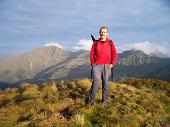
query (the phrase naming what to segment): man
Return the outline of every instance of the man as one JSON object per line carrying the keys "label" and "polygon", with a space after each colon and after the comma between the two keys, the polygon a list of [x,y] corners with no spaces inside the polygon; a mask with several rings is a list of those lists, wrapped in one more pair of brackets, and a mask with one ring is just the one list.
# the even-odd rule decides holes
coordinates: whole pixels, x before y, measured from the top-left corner
{"label": "man", "polygon": [[117,59],[117,55],[115,47],[113,41],[109,40],[107,36],[108,36],[108,28],[106,27],[101,27],[99,32],[100,36],[100,37],[98,40],[94,41],[91,49],[90,56],[90,60],[92,64],[92,85],[89,93],[87,105],[91,105],[94,103],[94,99],[97,91],[100,80],[101,78],[102,80],[102,102],[105,103],[106,103],[108,95],[108,86],[109,78],[111,74],[111,69],[115,64]]}

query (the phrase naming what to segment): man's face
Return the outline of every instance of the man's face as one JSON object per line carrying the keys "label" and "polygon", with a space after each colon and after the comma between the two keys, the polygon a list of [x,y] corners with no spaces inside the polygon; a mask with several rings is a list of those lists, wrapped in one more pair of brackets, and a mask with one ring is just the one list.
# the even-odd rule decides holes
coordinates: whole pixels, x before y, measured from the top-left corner
{"label": "man's face", "polygon": [[100,33],[100,38],[105,39],[107,37],[108,33],[107,29],[104,28],[100,30],[99,35]]}

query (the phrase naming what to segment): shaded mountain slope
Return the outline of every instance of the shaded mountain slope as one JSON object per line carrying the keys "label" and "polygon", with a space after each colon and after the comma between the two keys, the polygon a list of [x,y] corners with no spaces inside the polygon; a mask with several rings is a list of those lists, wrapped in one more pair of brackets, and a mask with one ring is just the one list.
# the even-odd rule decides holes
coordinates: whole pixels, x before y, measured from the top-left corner
{"label": "shaded mountain slope", "polygon": [[151,72],[145,75],[144,77],[147,78],[160,79],[165,80],[170,82],[170,64],[168,65],[167,65],[163,67],[158,68]]}
{"label": "shaded mountain slope", "polygon": [[[126,51],[119,55],[119,59],[116,66],[114,70],[115,78],[115,80],[125,79],[131,77],[145,77],[152,78],[148,75],[151,74],[155,75],[157,73],[152,73],[158,69],[158,68],[162,70],[162,72],[169,66],[170,62],[170,58],[163,58],[146,55],[145,53],[141,51],[129,50],[130,51]],[[155,76],[155,78],[163,80],[170,81],[168,77],[168,73],[164,73],[164,76]],[[152,77],[154,77],[153,75]]]}
{"label": "shaded mountain slope", "polygon": [[89,55],[89,51],[80,50],[80,51],[72,53],[69,57],[60,63],[54,66],[48,68],[44,70],[38,74],[32,79],[35,80],[43,80],[52,79],[56,80],[60,79],[60,80],[64,79],[67,80],[80,78],[84,78],[88,76],[89,74],[90,66]]}

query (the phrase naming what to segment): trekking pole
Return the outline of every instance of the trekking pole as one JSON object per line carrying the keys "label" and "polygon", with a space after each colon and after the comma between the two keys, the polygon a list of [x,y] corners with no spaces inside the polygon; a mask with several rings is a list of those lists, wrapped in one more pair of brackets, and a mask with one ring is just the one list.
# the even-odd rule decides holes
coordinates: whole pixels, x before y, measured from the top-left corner
{"label": "trekking pole", "polygon": [[92,41],[95,42],[96,40],[92,34],[90,34],[91,36]]}
{"label": "trekking pole", "polygon": [[113,83],[113,71],[114,65],[111,69],[111,80]]}
{"label": "trekking pole", "polygon": [[91,62],[91,72],[90,77],[90,81],[93,82],[93,66]]}

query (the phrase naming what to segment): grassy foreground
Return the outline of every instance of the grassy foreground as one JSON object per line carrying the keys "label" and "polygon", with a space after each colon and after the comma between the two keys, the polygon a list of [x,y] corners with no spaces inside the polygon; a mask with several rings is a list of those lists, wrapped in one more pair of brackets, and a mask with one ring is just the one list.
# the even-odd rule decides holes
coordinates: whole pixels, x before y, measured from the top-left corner
{"label": "grassy foreground", "polygon": [[170,127],[170,83],[157,80],[145,79],[137,79],[133,78],[126,81],[122,81],[121,83],[117,83],[109,82],[109,94],[108,103],[109,104],[105,105],[100,102],[102,93],[101,92],[101,84],[99,90],[96,96],[96,101],[94,105],[90,107],[86,107],[85,104],[91,84],[91,82],[87,79],[64,82],[57,84],[55,82],[49,83],[45,83],[41,85],[32,84],[26,83],[22,84],[19,88],[10,88],[0,92],[0,127]]}

